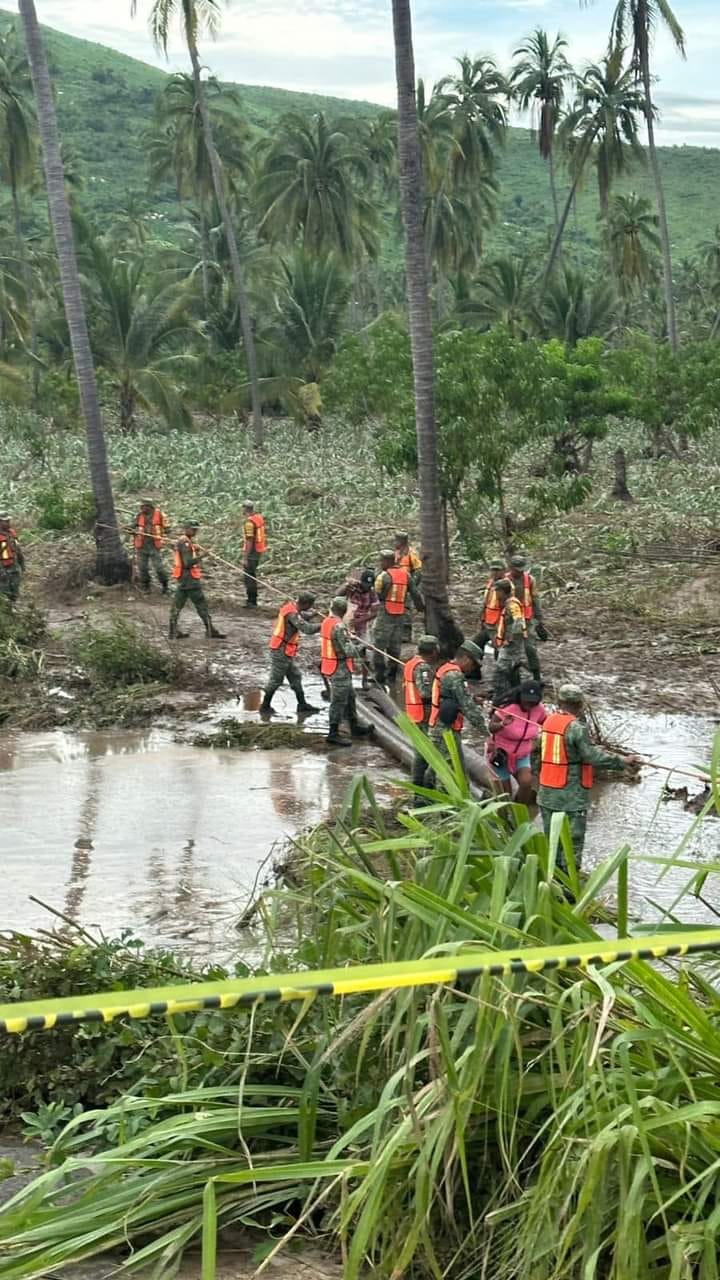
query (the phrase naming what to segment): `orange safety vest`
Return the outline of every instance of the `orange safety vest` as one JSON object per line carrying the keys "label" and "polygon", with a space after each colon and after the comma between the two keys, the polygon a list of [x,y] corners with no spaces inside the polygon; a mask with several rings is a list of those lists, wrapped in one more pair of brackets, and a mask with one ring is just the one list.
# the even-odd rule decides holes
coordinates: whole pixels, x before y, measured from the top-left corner
{"label": "orange safety vest", "polygon": [[[153,512],[150,522],[150,527],[154,545],[158,550],[162,546],[163,538],[167,525],[166,515],[158,507]],[[146,516],[141,511],[136,520],[137,531],[134,544],[137,549],[142,549],[146,532]]]}
{"label": "orange safety vest", "polygon": [[298,613],[298,608],[296,602],[287,602],[279,610],[273,632],[270,641],[271,650],[283,649],[286,656],[291,659],[297,654],[300,642],[300,633],[296,631],[292,639],[287,639],[287,620],[290,615]]}
{"label": "orange safety vest", "polygon": [[482,622],[489,626],[496,626],[499,622],[503,612],[499,602],[497,592],[495,587],[496,581],[494,578],[490,578],[485,586],[484,601],[482,617]]}
{"label": "orange safety vest", "polygon": [[[178,545],[174,550],[174,560],[172,574],[173,579],[178,580],[182,578],[186,571]],[[186,537],[180,540],[188,546],[194,558],[198,556],[198,547],[188,538]],[[191,578],[199,581],[202,576],[200,566],[196,564],[191,567],[189,571]]]}
{"label": "orange safety vest", "polygon": [[[502,648],[505,642],[506,629],[507,629],[506,609],[509,605],[513,618],[524,615],[524,611],[519,601],[511,595],[508,599],[508,605],[502,609],[496,632],[495,644],[498,649]],[[523,634],[527,636],[527,626],[524,620],[524,625]]]}
{"label": "orange safety vest", "polygon": [[[339,661],[333,641],[333,634],[336,627],[340,624],[340,620],[334,615],[329,615],[323,622],[320,629],[321,645],[321,673],[326,676],[333,676],[338,669]],[[352,658],[345,658],[344,661],[348,671],[353,672],[354,666]]]}
{"label": "orange safety vest", "polygon": [[0,568],[12,568],[16,562],[16,552],[15,541],[17,537],[15,530],[11,529],[0,534]]}
{"label": "orange safety vest", "polygon": [[[244,548],[245,554],[254,551],[260,554],[266,553],[267,547],[266,529],[264,517],[258,514],[249,515],[246,525]],[[247,530],[247,523],[254,525],[254,534],[248,537]]]}
{"label": "orange safety vest", "polygon": [[392,616],[402,616],[405,611],[405,602],[408,591],[409,575],[407,569],[395,567],[384,571],[390,576],[392,583],[391,587],[383,602],[386,612]]}
{"label": "orange safety vest", "polygon": [[[441,698],[441,686],[444,675],[452,671],[461,671],[456,661],[450,661],[443,664],[437,669],[433,683],[430,719],[429,723],[431,727],[436,725],[439,718]],[[464,716],[460,711],[451,727],[455,731],[460,731],[464,724]]]}
{"label": "orange safety vest", "polygon": [[405,569],[412,574],[421,568],[422,562],[413,549],[409,548],[408,552],[401,554],[395,553],[395,557],[396,567]]}
{"label": "orange safety vest", "polygon": [[417,667],[425,661],[419,654],[405,663],[403,671],[403,686],[405,709],[406,713],[410,719],[417,723],[423,723],[425,719],[425,705],[415,682],[414,676]]}
{"label": "orange safety vest", "polygon": [[526,620],[532,619],[534,611],[533,594],[534,585],[534,580],[530,572],[524,571],[522,577],[522,589],[518,592],[518,584],[512,577],[511,571],[504,576],[513,583],[513,592],[516,598],[520,600],[523,607],[524,616]]}
{"label": "orange safety vest", "polygon": [[[562,789],[569,783],[570,763],[565,742],[565,735],[568,728],[577,718],[572,715],[558,712],[550,715],[543,724],[541,735],[541,765],[539,777],[539,785],[554,789]],[[594,775],[592,765],[582,763],[580,782],[584,789],[592,788]]]}

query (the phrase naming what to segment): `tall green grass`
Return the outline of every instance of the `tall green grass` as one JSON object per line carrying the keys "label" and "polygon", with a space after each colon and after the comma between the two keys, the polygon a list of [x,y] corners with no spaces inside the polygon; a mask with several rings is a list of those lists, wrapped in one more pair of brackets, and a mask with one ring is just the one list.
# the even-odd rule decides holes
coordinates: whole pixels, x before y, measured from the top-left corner
{"label": "tall green grass", "polygon": [[[716,1277],[720,1215],[720,1000],[709,968],[632,963],[590,971],[527,974],[306,1005],[285,1015],[282,1033],[272,1038],[266,1011],[247,1016],[245,1043],[219,1067],[189,1070],[195,1025],[190,1019],[175,1028],[185,1087],[162,1098],[133,1098],[72,1120],[48,1154],[49,1170],[0,1210],[0,1277],[24,1280],[112,1248],[133,1247],[122,1265],[170,1274],[189,1243],[202,1240],[204,1280],[212,1280],[219,1232],[230,1225],[261,1228],[279,1242],[302,1229],[341,1247],[348,1278],[366,1273],[537,1280],[706,1280]],[[547,843],[522,808],[470,801],[452,767],[433,759],[448,788],[428,794],[426,810],[383,815],[366,780],[357,780],[339,820],[299,840],[305,873],[300,888],[276,890],[262,904],[269,938],[295,930],[291,952],[272,961],[319,967],[451,953],[461,948],[589,941],[606,935],[614,918],[600,896],[627,864],[627,849],[610,857],[584,884],[555,872],[560,824]],[[626,878],[621,873],[620,917],[627,917]]]}

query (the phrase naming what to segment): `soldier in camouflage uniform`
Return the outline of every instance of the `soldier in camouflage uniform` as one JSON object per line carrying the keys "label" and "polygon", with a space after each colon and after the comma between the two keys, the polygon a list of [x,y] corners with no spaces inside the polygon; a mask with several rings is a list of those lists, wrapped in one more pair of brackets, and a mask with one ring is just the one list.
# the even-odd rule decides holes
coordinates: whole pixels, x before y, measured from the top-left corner
{"label": "soldier in camouflage uniform", "polygon": [[141,504],[140,510],[134,521],[134,544],[137,556],[137,563],[140,589],[144,592],[150,593],[151,586],[150,567],[153,567],[161,587],[162,594],[168,594],[168,578],[161,552],[162,541],[168,529],[166,517],[157,505],[150,500],[144,500]]}
{"label": "soldier in camouflage uniform", "polygon": [[337,596],[332,600],[330,616],[321,624],[322,650],[322,670],[330,682],[329,732],[326,740],[329,745],[350,747],[352,742],[340,735],[340,727],[344,719],[349,722],[352,738],[370,736],[373,732],[371,727],[361,725],[358,719],[352,679],[352,670],[347,661],[362,658],[362,650],[351,640],[344,621],[349,602],[345,597]]}
{"label": "soldier in camouflage uniform", "polygon": [[544,641],[548,639],[548,634],[544,625],[541,604],[534,577],[529,571],[526,557],[517,553],[510,558],[510,569],[507,576],[513,587],[513,593],[523,606],[525,612],[526,630],[525,647],[528,668],[533,679],[541,682],[541,669],[536,640]]}
{"label": "soldier in camouflage uniform", "polygon": [[[462,747],[462,728],[465,720],[486,734],[488,733],[485,717],[478,704],[470,693],[467,684],[467,676],[481,673],[483,653],[473,641],[465,641],[458,649],[454,662],[442,663],[436,671],[433,684],[430,724],[430,739],[446,758],[450,756],[444,738],[446,732],[452,732],[462,763],[464,759]],[[434,775],[428,773],[428,785],[434,785]]]}
{"label": "soldier in camouflage uniform", "polygon": [[[373,661],[374,676],[378,684],[384,687],[386,683],[392,685],[396,682],[400,668],[399,661],[389,661],[384,654],[399,660],[402,648],[405,607],[393,603],[393,597],[400,583],[406,591],[405,600],[409,594],[418,609],[424,611],[424,601],[408,570],[398,568],[395,563],[395,554],[391,549],[381,552],[381,569],[374,586],[380,603],[373,630],[373,644],[384,652],[374,654]],[[393,608],[400,610],[393,613]]]}
{"label": "soldier in camouflage uniform", "polygon": [[321,623],[312,621],[308,615],[315,603],[315,595],[306,591],[299,595],[296,602],[289,602],[280,609],[271,640],[271,667],[260,710],[261,716],[269,716],[274,712],[271,703],[274,695],[286,678],[297,699],[297,711],[299,715],[312,715],[320,710],[306,701],[300,670],[295,660],[300,635],[314,636],[320,632]]}
{"label": "soldier in camouflage uniform", "polygon": [[[496,584],[504,578],[506,571],[505,563],[500,557],[489,562],[490,576],[484,588],[483,605],[480,628],[473,640],[483,652],[488,643],[494,645],[499,618],[498,614],[499,602],[496,597],[495,590]],[[496,648],[493,656],[497,658]]]}
{"label": "soldier in camouflage uniform", "polygon": [[[592,776],[585,770],[589,765],[613,771],[636,771],[642,761],[638,756],[610,754],[590,741],[586,726],[578,717],[582,714],[584,699],[582,691],[574,685],[566,684],[559,689],[559,711],[548,716],[541,731],[541,764],[538,802],[545,832],[549,836],[553,813],[562,813],[568,818],[577,868],[581,863],[586,835],[587,813],[591,798]],[[560,851],[557,860],[564,871],[567,867]]]}
{"label": "soldier in camouflage uniform", "polygon": [[5,595],[12,601],[16,601],[19,596],[21,580],[25,569],[25,558],[15,530],[11,524],[11,518],[9,514],[3,512],[0,516],[0,594]]}
{"label": "soldier in camouflage uniform", "polygon": [[[433,635],[426,634],[420,637],[416,656],[404,664],[403,681],[405,712],[423,733],[428,734],[432,702],[432,690],[435,673],[439,660],[439,640]],[[414,751],[412,768],[412,782],[419,787],[423,785],[427,767],[426,761],[420,752]]]}
{"label": "soldier in camouflage uniform", "polygon": [[194,541],[198,527],[195,521],[186,523],[183,527],[183,535],[175,545],[173,570],[172,574],[175,586],[171,607],[169,623],[169,639],[188,639],[188,633],[179,632],[177,625],[179,614],[188,602],[192,604],[203,622],[208,638],[223,640],[226,636],[214,627],[202,585],[201,561],[199,550]]}
{"label": "soldier in camouflage uniform", "polygon": [[519,683],[521,666],[527,665],[526,646],[526,625],[521,602],[514,597],[511,581],[503,579],[496,584],[496,594],[502,611],[496,634],[497,659],[494,678],[493,699],[495,705],[499,705],[512,687]]}
{"label": "soldier in camouflage uniform", "polygon": [[[403,531],[396,533],[394,552],[396,566],[407,569],[416,587],[420,587],[422,579],[422,560],[410,543],[409,533]],[[405,601],[405,611],[402,637],[404,642],[412,643],[413,602],[409,593]]]}

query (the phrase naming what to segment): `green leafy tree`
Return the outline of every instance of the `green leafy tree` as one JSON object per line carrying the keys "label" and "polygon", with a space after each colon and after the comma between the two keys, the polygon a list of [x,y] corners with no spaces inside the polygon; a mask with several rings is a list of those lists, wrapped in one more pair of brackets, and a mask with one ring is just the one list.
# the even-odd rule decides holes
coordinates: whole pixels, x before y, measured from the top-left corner
{"label": "green leafy tree", "polygon": [[95,528],[98,577],[109,583],[128,578],[129,564],[117,523],[97,386],[78,268],[51,79],[34,0],[18,0],[31,70],[42,149],[50,218],[56,244],[64,306],[70,338],[83,417],[85,423],[89,466],[97,519]]}
{"label": "green leafy tree", "polygon": [[555,148],[557,132],[564,103],[566,85],[574,73],[564,51],[567,47],[567,41],[559,32],[552,42],[547,32],[537,27],[513,53],[514,63],[510,78],[510,85],[516,101],[521,110],[531,112],[540,155],[547,164],[556,227],[560,217],[555,176]]}
{"label": "green leafy tree", "polygon": [[667,30],[677,51],[685,57],[685,39],[683,30],[667,0],[617,0],[612,22],[611,39],[616,50],[624,47],[631,40],[631,66],[643,89],[643,107],[647,129],[649,159],[654,182],[659,219],[668,340],[673,351],[677,350],[679,343],[673,281],[671,245],[664,190],[655,140],[655,110],[652,102],[650,59],[652,39],[659,25]]}
{"label": "green leafy tree", "polygon": [[368,152],[349,135],[328,123],[323,112],[311,118],[290,112],[281,119],[265,152],[256,190],[256,198],[260,216],[259,231],[272,241],[292,245],[299,239],[304,249],[317,254],[335,253],[348,264],[365,255],[375,256],[377,252],[377,213],[373,202],[361,187],[373,177]]}
{"label": "green leafy tree", "polygon": [[458,305],[458,314],[464,324],[485,328],[501,325],[514,337],[528,337],[536,326],[535,313],[535,290],[528,259],[507,256],[495,259],[483,265],[478,273],[475,290],[467,301]]}
{"label": "green leafy tree", "polygon": [[322,258],[298,249],[289,260],[283,262],[282,285],[276,296],[276,308],[278,315],[278,344],[290,372],[308,382],[321,381],[336,351],[344,317],[351,295],[351,281],[347,270],[338,258],[332,255]]}
{"label": "green leafy tree", "polygon": [[[261,448],[263,441],[263,421],[254,333],[242,263],[225,187],[222,168],[214,137],[212,120],[205,91],[198,45],[199,35],[205,30],[212,38],[218,29],[221,4],[220,0],[152,0],[150,11],[150,29],[155,46],[167,56],[171,25],[179,19],[190,57],[196,99],[201,119],[206,151],[212,177],[212,183],[228,247],[250,386],[254,435],[256,446]],[[131,14],[136,14],[139,0],[131,0]]]}
{"label": "green leafy tree", "polygon": [[566,266],[545,286],[540,309],[542,334],[548,337],[558,337],[569,347],[575,346],[580,339],[592,336],[609,336],[616,325],[617,300],[613,284],[605,279],[589,281],[584,273]]}

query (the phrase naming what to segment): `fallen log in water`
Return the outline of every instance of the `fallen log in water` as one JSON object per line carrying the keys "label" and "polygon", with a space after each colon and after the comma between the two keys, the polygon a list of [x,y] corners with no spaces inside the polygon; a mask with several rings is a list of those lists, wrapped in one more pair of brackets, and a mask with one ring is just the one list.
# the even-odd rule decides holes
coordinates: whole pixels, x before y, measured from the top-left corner
{"label": "fallen log in water", "polygon": [[[375,729],[377,739],[381,745],[405,765],[409,770],[412,764],[413,750],[395,722],[398,712],[398,707],[386,692],[376,687],[357,693],[358,708],[361,714]],[[473,794],[478,798],[492,790],[493,782],[493,775],[480,754],[464,745],[464,753],[467,771],[472,787]]]}

